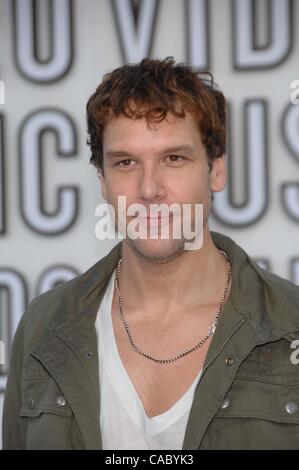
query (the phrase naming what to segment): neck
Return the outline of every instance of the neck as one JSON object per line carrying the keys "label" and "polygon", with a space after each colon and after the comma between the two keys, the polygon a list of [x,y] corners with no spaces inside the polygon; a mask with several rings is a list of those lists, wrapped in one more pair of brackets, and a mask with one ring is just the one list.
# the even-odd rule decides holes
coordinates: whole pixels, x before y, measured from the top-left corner
{"label": "neck", "polygon": [[139,310],[142,305],[143,315],[147,315],[153,319],[161,317],[161,311],[165,319],[171,319],[178,311],[199,306],[217,304],[222,297],[228,273],[228,265],[226,259],[216,246],[208,228],[204,230],[203,245],[200,250],[186,251],[176,258],[166,263],[158,264],[137,255],[129,245],[123,242],[122,259],[119,283],[120,292],[124,300],[126,312]]}

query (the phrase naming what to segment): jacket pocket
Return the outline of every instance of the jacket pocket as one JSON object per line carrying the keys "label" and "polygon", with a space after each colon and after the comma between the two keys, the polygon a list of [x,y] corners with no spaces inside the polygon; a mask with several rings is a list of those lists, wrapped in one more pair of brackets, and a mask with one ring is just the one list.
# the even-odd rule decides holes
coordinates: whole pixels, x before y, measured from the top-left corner
{"label": "jacket pocket", "polygon": [[208,430],[208,440],[210,448],[221,449],[299,449],[299,384],[289,385],[249,379],[236,379],[233,385],[224,399],[218,412],[211,423]]}
{"label": "jacket pocket", "polygon": [[26,446],[27,449],[67,449],[73,413],[61,391],[55,381],[51,378],[41,377],[43,378],[27,378],[22,380],[21,385],[22,400],[20,416],[27,421]]}

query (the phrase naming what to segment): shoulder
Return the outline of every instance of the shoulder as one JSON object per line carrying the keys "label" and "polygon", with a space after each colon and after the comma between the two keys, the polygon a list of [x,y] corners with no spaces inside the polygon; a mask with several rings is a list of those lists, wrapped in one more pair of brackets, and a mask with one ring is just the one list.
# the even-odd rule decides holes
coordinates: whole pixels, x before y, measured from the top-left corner
{"label": "shoulder", "polygon": [[213,239],[217,246],[225,250],[229,255],[232,263],[233,271],[233,284],[234,304],[237,310],[246,314],[258,335],[270,336],[281,335],[285,332],[299,331],[299,287],[290,281],[271,272],[259,266],[255,259],[233,240],[225,235],[214,232],[212,232]]}
{"label": "shoulder", "polygon": [[65,301],[69,302],[73,297],[73,287],[82,275],[80,275],[71,280],[58,285],[51,289],[33,298],[27,307],[21,318],[15,335],[14,342],[19,344],[19,346],[24,351],[31,348],[47,329],[51,329],[54,319],[59,311],[62,318],[68,313],[61,307]]}
{"label": "shoulder", "polygon": [[288,308],[299,314],[299,286],[286,279],[275,274],[259,266],[255,261],[248,257],[251,265],[258,275],[262,278],[265,289],[271,291],[276,301]]}
{"label": "shoulder", "polygon": [[83,309],[89,307],[94,299],[99,299],[102,291],[114,268],[120,253],[121,244],[118,244],[105,256],[83,273],[70,280],[58,285],[42,294],[37,296],[31,301],[22,317],[18,327],[25,339],[26,345],[32,344],[47,330],[64,323],[76,319]]}

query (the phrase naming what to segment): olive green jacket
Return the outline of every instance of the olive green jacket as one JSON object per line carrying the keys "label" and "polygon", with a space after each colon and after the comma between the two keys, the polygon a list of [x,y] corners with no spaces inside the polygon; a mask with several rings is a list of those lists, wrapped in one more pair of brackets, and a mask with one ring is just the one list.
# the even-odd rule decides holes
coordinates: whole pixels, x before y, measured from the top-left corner
{"label": "olive green jacket", "polygon": [[[231,293],[220,318],[209,348],[200,382],[196,389],[183,443],[183,449],[299,449],[299,365],[291,361],[291,342],[299,338],[299,287],[262,269],[231,239],[212,231],[215,244],[229,253],[233,269],[233,281]],[[35,298],[31,303],[22,318],[14,339],[3,413],[3,449],[101,449],[99,372],[95,321],[100,302],[110,277],[121,254],[121,242],[109,254],[83,274]]]}

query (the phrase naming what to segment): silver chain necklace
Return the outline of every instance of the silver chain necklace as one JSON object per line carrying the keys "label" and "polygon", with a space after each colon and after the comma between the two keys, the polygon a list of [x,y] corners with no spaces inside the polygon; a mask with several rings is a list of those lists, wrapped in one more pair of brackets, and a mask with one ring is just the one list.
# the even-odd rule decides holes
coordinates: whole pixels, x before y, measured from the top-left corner
{"label": "silver chain necklace", "polygon": [[188,354],[201,347],[207,340],[215,331],[219,316],[222,312],[229,285],[231,277],[232,269],[227,253],[223,250],[219,250],[225,257],[227,261],[228,265],[228,273],[225,285],[224,293],[221,300],[216,316],[213,322],[210,324],[207,335],[197,344],[192,348],[185,351],[169,359],[158,359],[144,352],[137,347],[134,342],[127,321],[124,317],[123,310],[123,299],[120,293],[118,284],[119,282],[120,270],[122,259],[121,257],[118,262],[115,283],[119,298],[119,303],[120,315],[123,322],[131,345],[133,350],[137,352],[143,356],[153,361],[161,364],[170,363]]}

